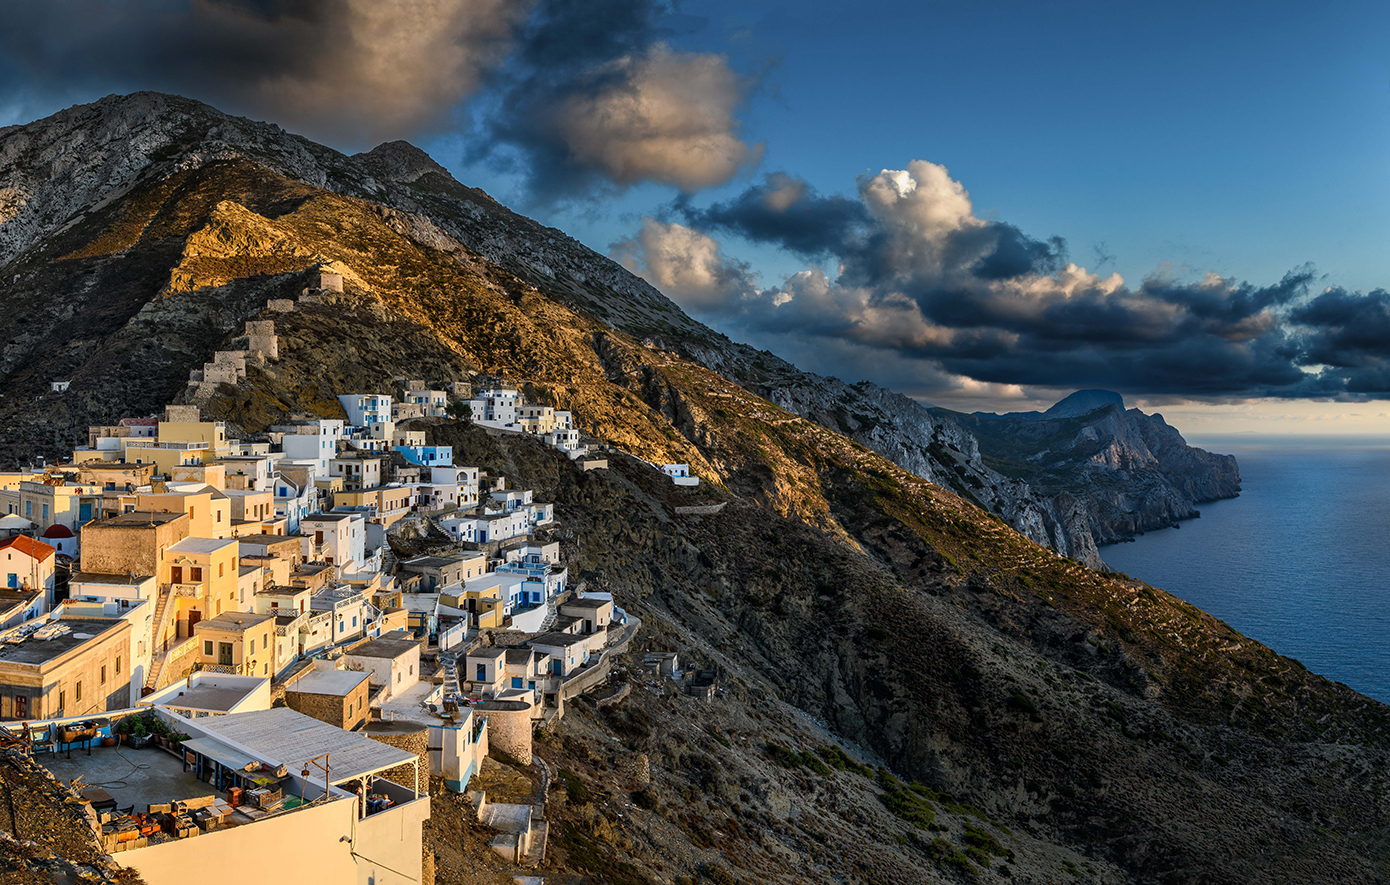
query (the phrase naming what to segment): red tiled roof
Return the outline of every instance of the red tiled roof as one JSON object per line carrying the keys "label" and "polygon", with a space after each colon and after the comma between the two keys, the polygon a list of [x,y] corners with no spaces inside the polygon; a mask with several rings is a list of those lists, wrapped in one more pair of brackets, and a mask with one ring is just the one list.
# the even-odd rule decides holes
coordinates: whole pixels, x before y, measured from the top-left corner
{"label": "red tiled roof", "polygon": [[23,535],[18,535],[0,543],[0,550],[12,548],[42,562],[57,552],[56,548]]}

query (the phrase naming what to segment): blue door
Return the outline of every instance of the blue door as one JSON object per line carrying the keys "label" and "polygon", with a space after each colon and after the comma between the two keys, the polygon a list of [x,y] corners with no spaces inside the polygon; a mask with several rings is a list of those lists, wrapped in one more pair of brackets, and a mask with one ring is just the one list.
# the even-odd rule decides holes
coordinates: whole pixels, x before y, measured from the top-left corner
{"label": "blue door", "polygon": [[81,500],[79,507],[79,522],[84,524],[92,520],[92,502],[89,500]]}

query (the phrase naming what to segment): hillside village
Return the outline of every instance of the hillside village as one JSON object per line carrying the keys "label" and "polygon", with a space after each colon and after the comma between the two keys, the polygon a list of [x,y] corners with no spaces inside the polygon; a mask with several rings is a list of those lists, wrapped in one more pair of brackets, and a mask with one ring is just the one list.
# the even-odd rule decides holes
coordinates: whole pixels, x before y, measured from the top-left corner
{"label": "hillside village", "polygon": [[[586,470],[607,469],[603,455],[582,442],[569,412],[532,402],[506,383],[436,385],[402,377],[392,392],[341,395],[344,418],[303,418],[250,439],[232,439],[221,421],[204,420],[198,405],[169,405],[159,417],[133,416],[89,429],[88,442],[65,463],[0,475],[0,744],[37,767],[84,808],[102,848],[152,883],[176,880],[189,865],[214,863],[229,850],[255,851],[294,871],[320,848],[340,869],[315,868],[315,880],[368,882],[387,871],[419,871],[412,881],[432,880],[421,834],[430,814],[430,778],[467,797],[479,818],[498,833],[491,847],[507,861],[535,867],[544,857],[547,831],[538,806],[490,802],[475,780],[490,749],[514,764],[532,765],[531,735],[563,716],[567,702],[600,686],[641,625],[608,594],[572,585],[555,533],[554,506],[482,465],[456,465],[451,447],[430,445],[411,419],[453,417],[496,432],[534,435]],[[246,353],[220,354],[189,382],[192,388],[245,370]],[[253,360],[274,353],[273,325],[248,325]],[[155,743],[137,776],[108,748]],[[679,485],[699,484],[685,465],[654,465]],[[330,851],[345,831],[353,833],[352,852]]]}

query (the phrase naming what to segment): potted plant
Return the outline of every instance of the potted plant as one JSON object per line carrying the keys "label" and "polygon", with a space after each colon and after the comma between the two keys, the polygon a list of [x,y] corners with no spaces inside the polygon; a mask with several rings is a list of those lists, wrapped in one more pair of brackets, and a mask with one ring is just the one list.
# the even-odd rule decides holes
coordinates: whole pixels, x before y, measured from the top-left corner
{"label": "potted plant", "polygon": [[142,749],[149,746],[153,739],[148,728],[145,717],[137,716],[127,720],[127,732],[130,746],[134,749]]}

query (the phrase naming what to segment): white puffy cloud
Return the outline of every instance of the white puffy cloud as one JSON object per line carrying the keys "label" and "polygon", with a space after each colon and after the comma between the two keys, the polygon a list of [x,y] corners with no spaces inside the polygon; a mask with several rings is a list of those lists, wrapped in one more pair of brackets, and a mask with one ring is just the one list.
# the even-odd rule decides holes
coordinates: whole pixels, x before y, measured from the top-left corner
{"label": "white puffy cloud", "polygon": [[753,275],[746,264],[723,254],[718,243],[707,235],[677,223],[664,223],[647,216],[635,237],[623,239],[612,245],[610,254],[631,271],[638,274],[688,310],[700,315],[720,315],[739,309],[741,303],[758,295]]}
{"label": "white puffy cloud", "polygon": [[740,140],[735,113],[743,99],[747,83],[730,69],[722,55],[674,52],[663,44],[655,44],[643,56],[623,56],[590,73],[598,87],[569,94],[554,110],[554,129],[574,165],[598,171],[620,186],[646,180],[673,185],[687,192],[722,183],[759,159],[763,149]]}

